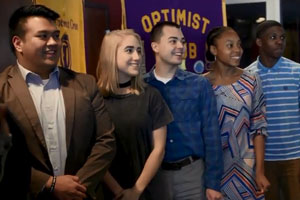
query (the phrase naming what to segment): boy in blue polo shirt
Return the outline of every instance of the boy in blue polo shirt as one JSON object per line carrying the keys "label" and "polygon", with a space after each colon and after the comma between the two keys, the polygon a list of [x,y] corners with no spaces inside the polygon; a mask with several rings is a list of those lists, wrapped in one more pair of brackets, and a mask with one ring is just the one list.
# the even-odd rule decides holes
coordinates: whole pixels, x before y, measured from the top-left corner
{"label": "boy in blue polo shirt", "polygon": [[285,199],[294,200],[300,200],[300,113],[299,109],[300,87],[300,64],[290,60],[282,56],[285,48],[286,40],[285,32],[281,24],[273,20],[269,20],[262,23],[257,27],[256,36],[256,43],[259,48],[259,56],[257,60],[245,69],[250,71],[258,73],[262,81],[262,85],[266,100],[266,111],[268,126],[267,130],[269,135],[266,139],[265,154],[265,174],[271,184],[270,190],[266,194],[266,200],[280,200],[280,190]]}

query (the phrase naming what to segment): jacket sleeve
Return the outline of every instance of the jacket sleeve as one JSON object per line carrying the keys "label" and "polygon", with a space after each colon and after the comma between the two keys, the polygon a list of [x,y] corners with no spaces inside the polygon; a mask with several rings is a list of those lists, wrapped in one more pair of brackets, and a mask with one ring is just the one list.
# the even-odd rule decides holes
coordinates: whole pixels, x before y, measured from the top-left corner
{"label": "jacket sleeve", "polygon": [[114,126],[111,120],[104,104],[104,100],[100,93],[96,84],[95,80],[93,78],[88,80],[90,81],[87,88],[91,101],[92,107],[94,112],[95,120],[94,128],[95,132],[95,140],[90,153],[85,163],[82,168],[78,171],[76,175],[80,178],[80,180],[87,188],[87,193],[91,198],[95,199],[95,193],[107,170],[115,154],[115,148]]}

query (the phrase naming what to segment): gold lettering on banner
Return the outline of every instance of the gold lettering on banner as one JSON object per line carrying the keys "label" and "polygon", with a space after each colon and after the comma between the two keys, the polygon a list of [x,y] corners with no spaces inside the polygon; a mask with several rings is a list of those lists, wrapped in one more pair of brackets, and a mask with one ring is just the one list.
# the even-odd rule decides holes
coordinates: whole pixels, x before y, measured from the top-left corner
{"label": "gold lettering on banner", "polygon": [[182,25],[185,26],[186,26],[186,11],[184,8],[183,10],[177,9],[177,22],[175,23],[180,24],[181,24],[182,21]]}
{"label": "gold lettering on banner", "polygon": [[189,46],[188,52],[189,50],[189,58],[191,59],[195,59],[197,56],[197,45],[194,43],[189,43],[188,48]]}
{"label": "gold lettering on banner", "polygon": [[196,59],[197,55],[197,44],[193,42],[189,42],[191,43],[186,43],[186,49],[185,53],[183,57],[184,57],[185,60],[187,58],[192,59]]}
{"label": "gold lettering on banner", "polygon": [[141,20],[141,21],[144,31],[149,33],[152,29],[152,25],[150,17],[146,15],[144,15]]}
{"label": "gold lettering on banner", "polygon": [[198,30],[200,26],[200,22],[199,22],[201,18],[199,14],[197,13],[193,15],[192,20],[193,20],[192,25],[193,29]]}
{"label": "gold lettering on banner", "polygon": [[161,21],[169,21],[169,20],[178,24],[181,26],[192,28],[195,30],[197,30],[201,29],[201,34],[205,34],[207,30],[207,25],[210,24],[210,20],[207,17],[203,16],[201,17],[199,13],[194,13],[185,9],[177,9],[171,8],[173,9],[166,9],[156,10],[147,15],[142,16],[141,21],[142,26],[144,31],[148,33],[151,31],[154,25]]}
{"label": "gold lettering on banner", "polygon": [[153,21],[153,23],[154,25],[160,21],[161,19],[160,13],[157,11],[155,11],[151,13],[151,17]]}
{"label": "gold lettering on banner", "polygon": [[168,21],[168,17],[169,9],[162,9],[161,12],[164,16],[164,21]]}
{"label": "gold lettering on banner", "polygon": [[[171,21],[176,23],[183,27],[186,27],[191,28],[196,31],[200,31],[201,34],[205,34],[207,31],[207,27],[209,23],[210,25],[210,20],[206,17],[205,16],[201,16],[199,13],[190,11],[185,9],[164,8],[160,10],[156,10],[152,11],[149,15],[146,15],[142,16],[141,21],[142,26],[144,31],[147,33],[151,32],[152,29],[154,25],[161,21]],[[193,42],[188,42],[186,45],[186,49],[185,53],[184,58],[195,59],[197,58],[197,44]]]}
{"label": "gold lettering on banner", "polygon": [[74,19],[67,20],[59,18],[56,22],[57,26],[63,28],[65,28],[73,30],[78,30],[79,28],[79,27],[78,23],[76,23],[72,20]]}

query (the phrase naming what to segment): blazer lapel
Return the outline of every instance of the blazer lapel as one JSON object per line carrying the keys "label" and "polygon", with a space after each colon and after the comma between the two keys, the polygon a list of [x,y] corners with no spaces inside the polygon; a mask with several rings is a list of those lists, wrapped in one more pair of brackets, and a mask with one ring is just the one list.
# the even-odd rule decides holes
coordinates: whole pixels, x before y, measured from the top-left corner
{"label": "blazer lapel", "polygon": [[19,114],[22,115],[26,115],[26,116],[29,120],[36,134],[44,148],[47,149],[47,148],[43,132],[37,112],[33,101],[25,81],[24,80],[17,66],[15,66],[8,75],[11,77],[8,81],[18,100],[21,105],[22,108],[15,107],[14,109],[20,109]]}
{"label": "blazer lapel", "polygon": [[62,91],[63,96],[65,104],[66,122],[66,139],[67,151],[68,151],[70,144],[72,134],[73,130],[74,115],[75,105],[75,92],[73,86],[72,75],[69,74],[63,70],[60,69],[60,84]]}

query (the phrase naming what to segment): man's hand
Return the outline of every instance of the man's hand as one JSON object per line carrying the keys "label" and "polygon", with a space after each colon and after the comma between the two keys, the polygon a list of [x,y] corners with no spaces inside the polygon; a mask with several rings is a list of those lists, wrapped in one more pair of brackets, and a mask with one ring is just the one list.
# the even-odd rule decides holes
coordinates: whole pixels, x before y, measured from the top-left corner
{"label": "man's hand", "polygon": [[[53,193],[56,198],[60,200],[71,200],[69,199],[76,200],[82,200],[87,197],[85,193],[86,193],[86,187],[80,183],[78,176],[64,175],[62,176],[57,176],[56,182]],[[52,176],[47,182],[46,187],[49,188],[50,188],[52,181]]]}
{"label": "man's hand", "polygon": [[206,196],[208,200],[222,200],[223,198],[222,194],[219,192],[215,190],[211,189],[206,189]]}
{"label": "man's hand", "polygon": [[259,192],[259,194],[266,193],[264,192],[268,191],[268,189],[270,186],[270,184],[266,177],[262,174],[256,174],[256,182]]}

